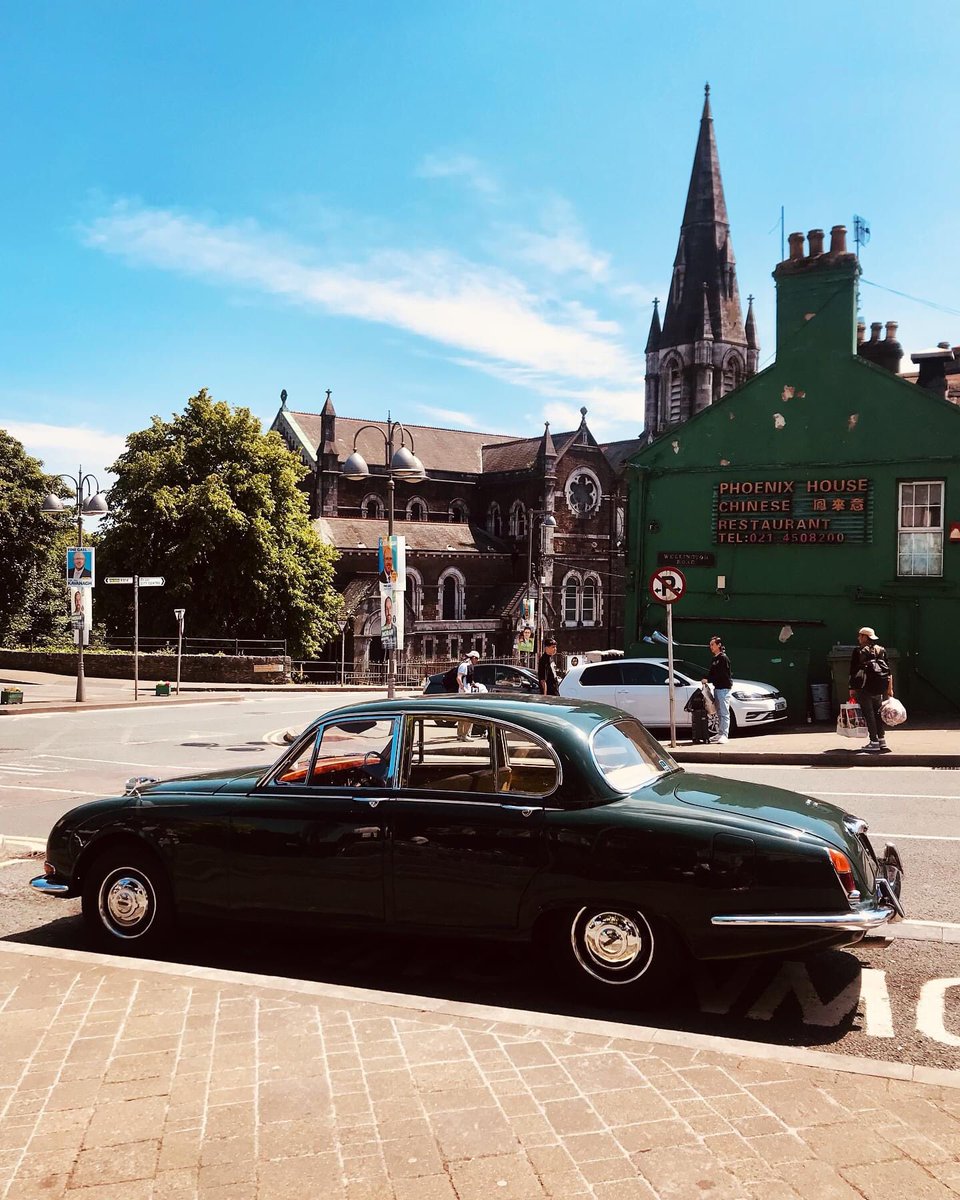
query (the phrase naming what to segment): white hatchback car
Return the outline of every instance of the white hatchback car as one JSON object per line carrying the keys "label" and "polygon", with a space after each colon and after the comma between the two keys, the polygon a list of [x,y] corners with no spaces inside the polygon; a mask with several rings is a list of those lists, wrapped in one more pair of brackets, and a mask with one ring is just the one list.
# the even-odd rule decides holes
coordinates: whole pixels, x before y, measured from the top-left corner
{"label": "white hatchback car", "polygon": [[[668,727],[669,721],[668,659],[664,658],[620,659],[585,664],[570,669],[559,684],[560,695],[576,699],[593,700],[620,708],[651,728]],[[784,720],[787,715],[786,700],[773,685],[734,677],[730,699],[731,733]],[[690,713],[683,711],[688,699],[707,675],[707,669],[683,660],[674,659],[677,728],[689,728],[692,722]]]}

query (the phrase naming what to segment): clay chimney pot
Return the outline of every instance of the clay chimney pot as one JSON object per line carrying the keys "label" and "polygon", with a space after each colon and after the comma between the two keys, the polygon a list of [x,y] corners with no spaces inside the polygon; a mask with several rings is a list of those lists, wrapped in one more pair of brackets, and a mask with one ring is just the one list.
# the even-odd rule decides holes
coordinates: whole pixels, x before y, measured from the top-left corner
{"label": "clay chimney pot", "polygon": [[880,322],[871,322],[871,333],[870,342],[875,342],[879,340],[882,323]]}
{"label": "clay chimney pot", "polygon": [[789,256],[790,260],[801,260],[804,256],[804,235],[800,232],[795,232],[788,235],[789,249]]}
{"label": "clay chimney pot", "polygon": [[898,328],[898,322],[888,321],[886,324],[886,330],[885,334],[886,340],[895,341]]}
{"label": "clay chimney pot", "polygon": [[842,254],[847,252],[846,239],[847,231],[845,225],[834,225],[831,230],[830,254]]}
{"label": "clay chimney pot", "polygon": [[864,341],[865,337],[865,325],[863,321],[858,321],[857,324],[856,336],[858,345]]}
{"label": "clay chimney pot", "polygon": [[824,238],[824,232],[821,228],[808,231],[808,238],[809,256],[812,257],[823,254]]}

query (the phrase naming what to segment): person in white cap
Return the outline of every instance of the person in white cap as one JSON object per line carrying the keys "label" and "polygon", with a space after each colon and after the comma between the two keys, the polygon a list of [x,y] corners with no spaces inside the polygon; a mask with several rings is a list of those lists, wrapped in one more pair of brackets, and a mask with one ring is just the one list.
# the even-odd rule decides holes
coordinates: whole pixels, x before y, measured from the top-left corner
{"label": "person in white cap", "polygon": [[[474,674],[473,667],[480,658],[479,653],[475,650],[470,650],[463,658],[457,670],[458,693],[468,693],[474,691]],[[472,721],[459,721],[457,727],[457,741],[468,741]]]}
{"label": "person in white cap", "polygon": [[852,696],[861,708],[870,739],[864,750],[870,753],[890,752],[885,739],[885,731],[881,716],[881,708],[884,698],[893,695],[893,676],[886,659],[886,650],[879,643],[875,629],[864,626],[858,632],[858,644],[851,656],[849,685]]}

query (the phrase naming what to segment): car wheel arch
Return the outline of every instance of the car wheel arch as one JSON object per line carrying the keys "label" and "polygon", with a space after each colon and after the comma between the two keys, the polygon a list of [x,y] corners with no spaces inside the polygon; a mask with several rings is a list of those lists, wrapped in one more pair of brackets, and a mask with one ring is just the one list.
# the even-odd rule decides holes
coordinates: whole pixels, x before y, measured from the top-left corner
{"label": "car wheel arch", "polygon": [[85,877],[92,864],[103,855],[127,848],[132,852],[149,855],[164,873],[168,882],[172,882],[168,867],[159,851],[147,840],[134,832],[126,830],[115,830],[93,839],[85,846],[78,857],[73,874],[73,886],[82,888]]}

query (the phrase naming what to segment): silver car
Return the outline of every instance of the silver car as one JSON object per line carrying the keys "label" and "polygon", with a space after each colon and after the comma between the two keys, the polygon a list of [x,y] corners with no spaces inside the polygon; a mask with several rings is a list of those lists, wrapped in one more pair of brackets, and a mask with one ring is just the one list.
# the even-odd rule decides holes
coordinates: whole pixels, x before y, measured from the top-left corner
{"label": "silver car", "polygon": [[[661,728],[669,725],[668,659],[664,658],[620,659],[580,665],[569,670],[560,683],[560,695],[572,698],[596,701],[615,706],[635,717],[648,727]],[[730,733],[786,720],[787,702],[774,685],[734,677],[730,698]],[[679,659],[674,659],[677,728],[689,728],[692,722],[691,714],[683,710],[686,702],[707,675],[707,668]]]}

